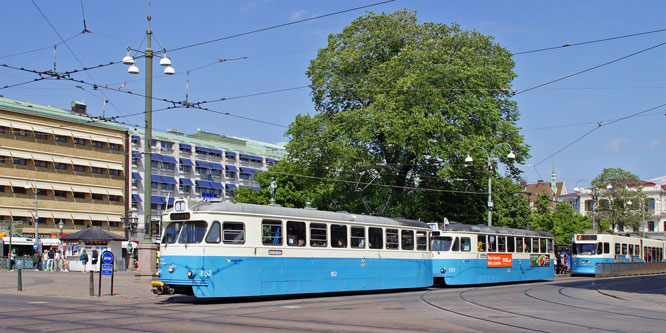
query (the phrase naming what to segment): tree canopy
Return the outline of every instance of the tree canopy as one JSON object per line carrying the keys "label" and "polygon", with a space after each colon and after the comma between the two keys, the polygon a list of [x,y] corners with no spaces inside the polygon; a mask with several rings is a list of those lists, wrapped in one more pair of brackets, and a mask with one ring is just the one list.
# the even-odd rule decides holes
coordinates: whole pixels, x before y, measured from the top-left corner
{"label": "tree canopy", "polygon": [[[386,215],[441,221],[444,217],[467,223],[485,223],[488,172],[494,178],[499,178],[496,162],[502,164],[507,176],[517,176],[519,172],[505,156],[512,150],[518,163],[527,158],[528,146],[524,144],[516,124],[519,115],[515,101],[511,100],[514,62],[509,51],[493,42],[492,37],[473,31],[462,30],[457,24],[419,23],[414,11],[400,10],[389,14],[369,13],[354,20],[340,33],[329,35],[328,43],[311,62],[306,74],[311,80],[312,96],[316,113],[298,115],[287,131],[291,141],[287,144],[288,155],[281,163],[281,168],[298,171],[305,179],[290,178],[289,182],[302,185],[293,189],[305,192],[320,209],[366,212],[359,198],[360,192],[374,211],[379,210],[390,197]],[[469,152],[476,160],[471,167],[464,167],[464,160]],[[493,190],[493,198],[497,205],[503,195]],[[514,192],[514,188],[504,186],[496,189]],[[276,179],[282,188],[286,179]],[[378,165],[382,168],[363,168]],[[490,169],[486,160],[492,160]]]}
{"label": "tree canopy", "polygon": [[625,227],[629,227],[633,231],[639,231],[644,218],[651,218],[652,216],[648,208],[646,195],[641,192],[644,185],[640,180],[639,176],[619,168],[605,168],[591,183],[593,186],[593,196],[596,202],[595,213],[596,217],[600,222],[597,227],[603,231],[609,231],[617,229],[623,231]]}

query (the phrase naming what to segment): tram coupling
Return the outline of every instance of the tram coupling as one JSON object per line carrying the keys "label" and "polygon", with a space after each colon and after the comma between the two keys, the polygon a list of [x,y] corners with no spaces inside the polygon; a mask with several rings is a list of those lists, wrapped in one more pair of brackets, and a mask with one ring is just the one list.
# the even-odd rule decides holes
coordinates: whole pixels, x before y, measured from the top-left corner
{"label": "tram coupling", "polygon": [[151,285],[153,286],[152,291],[154,294],[159,295],[173,295],[175,290],[166,284],[160,281],[151,281]]}

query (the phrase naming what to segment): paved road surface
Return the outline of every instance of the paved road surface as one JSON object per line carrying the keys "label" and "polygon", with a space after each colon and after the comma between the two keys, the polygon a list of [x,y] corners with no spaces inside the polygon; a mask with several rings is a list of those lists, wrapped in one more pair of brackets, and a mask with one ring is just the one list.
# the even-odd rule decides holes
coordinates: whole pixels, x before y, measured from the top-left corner
{"label": "paved road surface", "polygon": [[119,272],[115,278],[114,296],[109,296],[108,279],[103,282],[102,297],[88,297],[88,275],[81,273],[59,273],[24,271],[24,291],[16,291],[17,272],[0,272],[0,332],[34,331],[146,331],[165,332],[188,331],[211,332],[231,331],[254,332],[282,332],[305,331],[328,332],[599,332],[663,332],[666,325],[666,275],[602,279],[571,277],[560,278],[547,282],[451,288],[433,288],[396,292],[357,293],[260,298],[199,300],[184,296],[170,297],[152,295],[148,283],[135,280],[130,272]]}

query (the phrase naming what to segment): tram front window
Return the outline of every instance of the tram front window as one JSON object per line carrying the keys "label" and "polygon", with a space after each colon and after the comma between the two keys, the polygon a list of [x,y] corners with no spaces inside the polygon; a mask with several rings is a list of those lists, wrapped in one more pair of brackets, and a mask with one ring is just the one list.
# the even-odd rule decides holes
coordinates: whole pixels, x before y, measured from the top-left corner
{"label": "tram front window", "polygon": [[183,244],[199,243],[202,241],[207,230],[207,223],[203,221],[188,221],[190,222],[185,222],[182,228],[183,229],[178,239],[178,243]]}
{"label": "tram front window", "polygon": [[575,244],[576,249],[575,250],[577,254],[584,255],[592,255],[596,254],[596,249],[597,245],[595,244]]}
{"label": "tram front window", "polygon": [[449,251],[451,247],[452,243],[452,237],[442,237],[440,238],[436,238],[432,239],[431,250],[434,251]]}
{"label": "tram front window", "polygon": [[163,237],[162,242],[164,244],[171,244],[175,243],[178,237],[178,233],[180,232],[182,224],[179,222],[173,222],[175,223],[171,223],[165,228]]}

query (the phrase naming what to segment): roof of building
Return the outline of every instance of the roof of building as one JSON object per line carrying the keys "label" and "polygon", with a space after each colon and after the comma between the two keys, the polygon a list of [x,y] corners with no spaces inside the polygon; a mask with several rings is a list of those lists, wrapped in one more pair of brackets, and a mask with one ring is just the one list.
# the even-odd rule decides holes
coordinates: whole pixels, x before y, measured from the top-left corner
{"label": "roof of building", "polygon": [[99,227],[95,226],[90,227],[72,234],[67,235],[62,237],[61,240],[66,241],[121,241],[125,239],[118,235],[109,232]]}
{"label": "roof of building", "polygon": [[[286,151],[284,147],[284,143],[278,144],[272,144],[243,138],[239,138],[200,131],[194,134],[188,135],[174,131],[166,132],[152,131],[152,139],[160,140],[219,148],[281,159],[286,155]],[[94,126],[104,127],[134,134],[143,135],[145,131],[141,128],[86,114],[81,114],[53,106],[42,105],[26,101],[21,101],[0,97],[0,109],[17,112],[31,114],[35,114],[48,118]]]}

